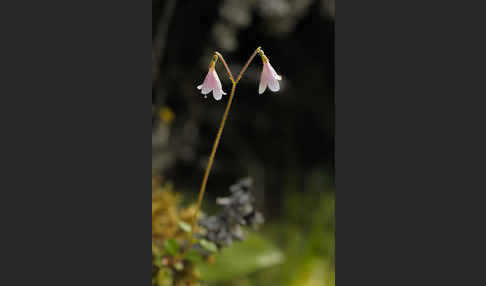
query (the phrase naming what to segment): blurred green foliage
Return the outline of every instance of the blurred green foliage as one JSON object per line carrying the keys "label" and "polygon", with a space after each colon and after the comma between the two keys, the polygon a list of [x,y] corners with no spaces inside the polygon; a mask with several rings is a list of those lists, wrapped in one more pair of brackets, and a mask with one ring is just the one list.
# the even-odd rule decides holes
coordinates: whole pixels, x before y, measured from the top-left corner
{"label": "blurred green foliage", "polygon": [[[293,178],[289,178],[288,188],[285,192],[283,216],[267,223],[261,232],[248,234],[243,242],[236,243],[218,252],[214,244],[204,240],[200,241],[202,247],[215,255],[204,259],[197,251],[191,250],[184,255],[181,262],[170,259],[180,253],[181,245],[186,237],[189,225],[182,219],[189,220],[193,207],[186,209],[180,206],[180,197],[174,194],[170,185],[163,187],[156,187],[153,191],[153,243],[154,265],[158,268],[154,278],[154,285],[196,285],[200,278],[204,284],[216,286],[267,285],[268,281],[272,281],[271,285],[294,286],[334,286],[334,195],[327,188],[332,188],[326,175],[317,171],[309,175],[309,184],[315,189],[304,196],[297,193],[292,189]],[[176,281],[187,281],[179,284],[172,284]]]}
{"label": "blurred green foliage", "polygon": [[223,282],[227,282],[236,278],[240,278],[259,270],[282,263],[283,259],[283,253],[274,245],[258,234],[253,234],[247,236],[243,242],[234,244],[229,247],[224,249],[216,255],[214,263],[210,264],[200,264],[199,267],[201,271],[203,281],[211,283]]}
{"label": "blurred green foliage", "polygon": [[332,195],[322,196],[316,194],[312,196],[302,197],[288,196],[287,200],[288,216],[266,225],[262,233],[255,233],[248,235],[245,241],[235,244],[215,255],[214,264],[199,264],[202,280],[214,286],[263,285],[302,286],[330,286],[334,284],[334,200]]}

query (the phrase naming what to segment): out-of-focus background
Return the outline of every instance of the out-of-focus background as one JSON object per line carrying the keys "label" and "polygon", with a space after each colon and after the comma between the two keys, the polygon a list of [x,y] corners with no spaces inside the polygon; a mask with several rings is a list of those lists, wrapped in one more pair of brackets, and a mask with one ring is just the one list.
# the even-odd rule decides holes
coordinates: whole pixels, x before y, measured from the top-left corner
{"label": "out-of-focus background", "polygon": [[[228,97],[216,102],[210,95],[206,100],[195,87],[203,82],[213,51],[221,51],[235,76],[256,48],[260,45],[275,69],[283,78],[280,92],[274,94],[268,90],[263,95],[258,95],[258,84],[262,66],[260,57],[256,57],[238,85],[235,97],[209,179],[202,210],[209,214],[217,210],[215,198],[229,195],[228,187],[242,177],[252,177],[255,183],[256,206],[267,220],[258,232],[250,232],[245,242],[236,243],[216,256],[214,264],[201,267],[202,276],[209,285],[334,285],[334,48],[335,0],[233,0],[211,1],[153,0],[152,98],[153,104],[152,115],[152,175],[171,182],[186,204],[196,200],[206,164]],[[227,94],[232,86],[220,61],[215,66]]]}

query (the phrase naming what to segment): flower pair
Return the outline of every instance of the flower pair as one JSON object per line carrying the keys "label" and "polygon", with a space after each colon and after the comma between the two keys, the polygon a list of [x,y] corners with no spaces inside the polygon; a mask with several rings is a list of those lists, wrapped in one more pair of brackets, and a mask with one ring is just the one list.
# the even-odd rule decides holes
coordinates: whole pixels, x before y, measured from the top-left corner
{"label": "flower pair", "polygon": [[[262,53],[264,51],[258,50],[263,62],[263,69],[261,73],[260,79],[259,90],[259,94],[261,94],[265,91],[267,87],[272,91],[275,92],[279,91],[280,87],[279,82],[282,78],[281,76],[277,74],[275,70],[270,63],[267,57]],[[212,91],[214,99],[219,100],[223,97],[221,96],[227,94],[222,90],[222,86],[219,78],[216,72],[215,67],[215,63],[218,57],[214,57],[210,65],[209,70],[204,80],[203,84],[197,86],[197,89],[201,90],[201,93],[205,95]]]}

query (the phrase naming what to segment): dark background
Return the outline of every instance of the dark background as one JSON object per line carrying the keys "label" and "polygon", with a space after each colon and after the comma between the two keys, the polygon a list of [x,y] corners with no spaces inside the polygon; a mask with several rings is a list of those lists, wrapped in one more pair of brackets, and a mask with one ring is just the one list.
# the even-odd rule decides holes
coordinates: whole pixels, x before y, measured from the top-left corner
{"label": "dark background", "polygon": [[[255,58],[237,86],[235,97],[209,179],[203,209],[210,213],[216,196],[228,195],[228,186],[241,177],[250,176],[255,180],[257,204],[267,220],[263,233],[282,249],[294,242],[293,250],[307,252],[311,258],[317,257],[332,261],[333,245],[334,142],[334,1],[301,0],[297,1],[276,0],[254,1],[152,1],[153,46],[152,89],[153,112],[152,159],[153,176],[160,176],[174,184],[174,188],[183,194],[187,202],[195,201],[207,162],[232,85],[221,62],[217,62],[216,69],[227,94],[222,101],[215,101],[210,95],[206,100],[195,87],[203,82],[214,50],[222,53],[235,77],[257,47],[261,46],[278,74],[282,74],[281,90],[275,94],[267,90],[263,95],[258,95],[258,84],[262,66],[260,57]],[[290,230],[299,242],[281,235]]]}

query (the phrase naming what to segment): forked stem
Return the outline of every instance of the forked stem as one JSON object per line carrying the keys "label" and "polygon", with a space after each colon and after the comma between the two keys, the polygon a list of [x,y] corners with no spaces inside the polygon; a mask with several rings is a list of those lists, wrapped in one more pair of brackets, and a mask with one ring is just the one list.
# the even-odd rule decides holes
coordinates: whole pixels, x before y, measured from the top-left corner
{"label": "forked stem", "polygon": [[228,66],[222,55],[218,52],[215,52],[215,55],[220,58],[223,63],[232,83],[232,88],[228,102],[215,140],[212,149],[206,169],[204,175],[203,179],[199,193],[197,202],[196,209],[192,218],[191,225],[190,235],[189,240],[189,246],[185,250],[182,255],[184,255],[186,251],[190,249],[194,243],[194,236],[197,218],[199,211],[201,207],[206,187],[207,182],[214,160],[215,155],[220,141],[225,124],[227,118],[229,113],[234,96],[236,87],[237,84],[253,59],[257,53],[264,54],[259,46],[254,52],[246,63],[243,67],[235,81]]}

